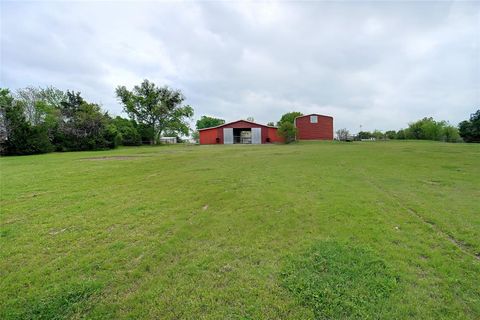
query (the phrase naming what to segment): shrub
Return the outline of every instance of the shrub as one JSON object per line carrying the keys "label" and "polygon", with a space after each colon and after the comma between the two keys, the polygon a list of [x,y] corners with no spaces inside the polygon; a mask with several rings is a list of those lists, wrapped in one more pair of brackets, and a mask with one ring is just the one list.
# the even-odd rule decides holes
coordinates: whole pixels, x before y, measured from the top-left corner
{"label": "shrub", "polygon": [[284,139],[287,144],[292,142],[295,141],[296,135],[296,129],[293,124],[294,123],[286,122],[281,122],[278,128],[278,133],[281,137],[285,138]]}
{"label": "shrub", "polygon": [[130,120],[122,118],[118,116],[112,120],[114,125],[115,125],[117,130],[120,135],[120,138],[117,144],[122,145],[133,146],[142,144],[142,139],[140,134],[137,129],[138,125],[134,120]]}

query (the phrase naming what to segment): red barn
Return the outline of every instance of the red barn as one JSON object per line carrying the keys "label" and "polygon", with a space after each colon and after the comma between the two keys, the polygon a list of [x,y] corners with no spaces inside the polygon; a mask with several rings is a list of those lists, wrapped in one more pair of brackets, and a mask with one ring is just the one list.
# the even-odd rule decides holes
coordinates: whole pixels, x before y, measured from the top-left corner
{"label": "red barn", "polygon": [[310,115],[305,115],[295,118],[295,126],[297,130],[296,139],[299,140],[333,140],[334,135],[333,132],[333,117],[317,114],[308,114]]}
{"label": "red barn", "polygon": [[199,129],[199,140],[200,144],[259,144],[279,142],[284,142],[283,138],[278,135],[276,127],[269,126],[260,124],[245,120],[236,121],[209,128]]}

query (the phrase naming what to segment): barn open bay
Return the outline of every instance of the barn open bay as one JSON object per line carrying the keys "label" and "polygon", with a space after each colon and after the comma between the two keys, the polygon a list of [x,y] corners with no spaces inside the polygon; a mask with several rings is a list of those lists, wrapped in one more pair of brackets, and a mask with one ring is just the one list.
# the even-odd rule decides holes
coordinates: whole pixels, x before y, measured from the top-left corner
{"label": "barn open bay", "polygon": [[318,256],[339,272],[327,280],[317,279],[322,292],[345,294],[350,290],[338,291],[332,283],[357,283],[359,274],[344,264],[354,260],[363,266],[375,265],[374,285],[359,283],[359,293],[366,288],[378,289],[382,293],[353,302],[341,310],[369,318],[429,318],[474,319],[480,316],[480,290],[477,282],[480,272],[480,149],[478,145],[425,142],[361,142],[349,143],[327,142],[304,142],[290,145],[184,146],[122,148],[111,151],[58,153],[24,157],[8,157],[0,159],[2,174],[0,237],[0,318],[51,318],[284,319],[315,318],[335,301],[318,294],[319,309],[310,303],[312,298],[295,280],[312,279],[306,272],[322,272],[305,266],[312,260],[308,254],[314,250],[332,253]]}

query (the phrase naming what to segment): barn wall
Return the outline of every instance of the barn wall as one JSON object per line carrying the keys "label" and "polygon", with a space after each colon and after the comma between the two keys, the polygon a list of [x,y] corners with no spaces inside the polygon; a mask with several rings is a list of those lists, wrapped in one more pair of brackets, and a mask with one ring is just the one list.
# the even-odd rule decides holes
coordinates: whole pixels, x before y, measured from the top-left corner
{"label": "barn wall", "polygon": [[269,128],[271,127],[267,128],[268,134],[269,139],[270,137],[270,142],[275,143],[283,143],[284,141],[283,137],[281,137],[278,135],[278,131],[277,128]]}
{"label": "barn wall", "polygon": [[318,123],[310,123],[310,115],[300,117],[296,118],[295,122],[297,130],[297,140],[333,140],[333,118],[326,116],[318,115]]}
{"label": "barn wall", "polygon": [[[200,144],[216,144],[217,133],[217,129],[215,128],[211,129],[208,129],[199,131],[199,140]],[[224,141],[220,142],[223,143],[223,142]]]}
{"label": "barn wall", "polygon": [[240,121],[231,123],[215,128],[207,129],[199,131],[200,144],[217,144],[216,138],[220,138],[218,144],[223,144],[223,128],[261,128],[261,138],[262,144],[267,143],[267,138],[270,138],[270,143],[280,142],[284,141],[282,137],[278,136],[276,127],[274,128],[258,124],[254,124],[244,121]]}

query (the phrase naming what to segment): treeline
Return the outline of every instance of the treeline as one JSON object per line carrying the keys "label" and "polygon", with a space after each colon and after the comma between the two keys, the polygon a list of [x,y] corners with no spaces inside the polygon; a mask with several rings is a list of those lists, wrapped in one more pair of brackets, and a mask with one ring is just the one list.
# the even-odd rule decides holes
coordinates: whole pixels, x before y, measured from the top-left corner
{"label": "treeline", "polygon": [[14,95],[7,89],[0,89],[0,139],[2,155],[18,155],[44,153],[55,151],[72,151],[109,149],[121,144],[128,145],[140,145],[142,141],[142,134],[146,129],[139,126],[136,122],[119,117],[113,118],[97,104],[88,102],[77,92],[70,91],[64,92],[53,87],[43,88],[35,88],[30,87],[18,90]]}
{"label": "treeline", "polygon": [[79,92],[69,91],[65,92],[54,87],[40,88],[29,87],[20,89],[13,93],[6,89],[0,89],[0,154],[5,155],[19,155],[45,153],[55,151],[77,151],[110,149],[120,145],[140,145],[144,143],[157,143],[162,133],[177,137],[188,134],[189,128],[184,118],[193,116],[193,110],[190,106],[183,107],[179,105],[184,99],[181,92],[164,87],[159,88],[146,79],[140,86],[135,86],[131,92],[124,87],[118,87],[116,93],[130,119],[119,117],[113,118],[97,104],[86,101]]}
{"label": "treeline", "polygon": [[428,140],[450,142],[480,142],[480,110],[477,110],[477,112],[471,115],[470,120],[466,120],[461,122],[458,127],[452,125],[445,121],[436,121],[431,117],[426,117],[420,120],[410,123],[408,127],[397,131],[391,130],[383,132],[379,130],[374,130],[373,132],[365,131],[360,131],[355,138],[360,140],[365,139],[385,140],[387,139],[410,140]]}

